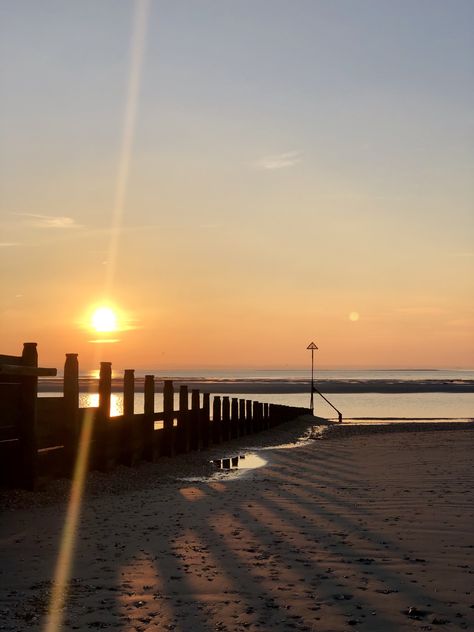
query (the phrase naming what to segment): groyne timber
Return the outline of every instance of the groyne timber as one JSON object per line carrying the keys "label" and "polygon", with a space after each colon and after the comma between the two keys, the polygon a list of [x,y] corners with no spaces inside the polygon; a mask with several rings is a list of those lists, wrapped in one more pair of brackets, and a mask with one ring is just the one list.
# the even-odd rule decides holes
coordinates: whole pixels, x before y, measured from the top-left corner
{"label": "groyne timber", "polygon": [[[172,380],[156,380],[153,375],[146,375],[137,385],[133,369],[125,369],[121,383],[112,380],[112,363],[101,361],[98,380],[87,382],[87,388],[98,393],[98,407],[83,407],[79,405],[80,382],[78,354],[66,354],[63,379],[54,385],[63,395],[51,397],[38,397],[38,380],[43,377],[53,378],[57,373],[56,368],[38,368],[37,343],[25,343],[21,356],[0,355],[0,486],[34,488],[43,481],[53,477],[72,476],[79,454],[87,454],[87,468],[106,471],[118,464],[133,466],[142,460],[153,461],[160,457],[204,449],[214,444],[264,430],[311,412],[306,408],[280,405],[227,396],[215,396],[211,399],[209,392],[201,392],[195,385],[178,384],[179,402],[177,410],[174,403],[175,387]],[[111,417],[111,392],[119,386],[123,393],[123,415]],[[134,409],[135,390],[141,388],[144,395],[144,413],[136,413]],[[155,411],[155,394],[158,390],[163,393],[163,410]]]}

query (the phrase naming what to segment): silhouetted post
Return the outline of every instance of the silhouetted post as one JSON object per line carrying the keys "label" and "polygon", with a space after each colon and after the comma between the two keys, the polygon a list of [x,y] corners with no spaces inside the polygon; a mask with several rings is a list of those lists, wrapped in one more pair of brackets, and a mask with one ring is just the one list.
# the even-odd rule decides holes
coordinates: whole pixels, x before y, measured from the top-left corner
{"label": "silhouetted post", "polygon": [[[36,405],[38,380],[37,376],[21,376],[22,385],[21,394],[21,412],[19,418],[19,435],[21,450],[21,459],[20,475],[23,485],[28,489],[33,489],[35,485],[37,476],[37,409]],[[24,343],[22,355],[22,365],[30,367],[38,367],[37,343],[31,342]]]}
{"label": "silhouetted post", "polygon": [[184,453],[188,453],[190,449],[190,428],[189,405],[188,385],[180,385],[179,398],[178,432],[178,451]]}
{"label": "silhouetted post", "polygon": [[163,397],[163,410],[164,414],[163,429],[163,436],[164,444],[162,453],[167,456],[172,456],[174,452],[173,439],[174,430],[173,426],[174,408],[174,389],[172,380],[164,380]]}
{"label": "silhouetted post", "polygon": [[142,437],[142,452],[144,460],[153,461],[154,457],[154,417],[155,395],[155,390],[154,375],[146,375],[144,383],[144,419]]}
{"label": "silhouetted post", "polygon": [[134,412],[135,378],[133,369],[127,369],[124,371],[123,392],[123,425],[119,450],[121,457],[121,461],[125,464],[131,466],[136,461],[136,431],[139,429],[134,427],[134,422],[133,418]]}
{"label": "silhouetted post", "polygon": [[230,401],[229,396],[223,396],[222,401],[222,418],[223,440],[228,441],[231,435],[230,432]]}
{"label": "silhouetted post", "polygon": [[311,387],[310,402],[310,406],[311,414],[314,414],[314,390],[315,392],[314,385],[314,351],[319,349],[313,341],[307,346],[307,350],[311,350]]}
{"label": "silhouetted post", "polygon": [[201,413],[201,417],[202,443],[203,449],[208,448],[211,442],[210,429],[210,397],[209,393],[203,393],[203,407]]}
{"label": "silhouetted post", "polygon": [[64,461],[63,466],[65,475],[70,476],[73,472],[77,454],[80,434],[79,413],[79,366],[77,353],[67,353],[64,368],[63,391],[64,409],[65,431]]}
{"label": "silhouetted post", "polygon": [[112,373],[111,362],[100,362],[99,385],[98,384],[99,398],[97,432],[97,468],[104,471],[110,467],[110,434],[109,430],[110,418],[111,392],[111,385]]}
{"label": "silhouetted post", "polygon": [[238,429],[239,419],[239,409],[238,398],[232,398],[231,405],[231,438],[237,438],[239,435]]}
{"label": "silhouetted post", "polygon": [[263,404],[260,402],[257,403],[258,419],[258,430],[259,432],[263,430]]}
{"label": "silhouetted post", "polygon": [[269,429],[269,404],[264,402],[263,407],[263,428],[265,429]]}
{"label": "silhouetted post", "polygon": [[221,404],[221,400],[220,396],[213,396],[213,411],[212,430],[213,442],[217,444],[222,443],[222,419]]}
{"label": "silhouetted post", "polygon": [[254,401],[256,402],[253,402],[253,431],[256,433],[260,431],[260,423],[259,406],[259,402]]}
{"label": "silhouetted post", "polygon": [[253,424],[252,405],[252,401],[250,400],[246,400],[246,422],[247,434],[252,434],[254,431]]}
{"label": "silhouetted post", "polygon": [[269,421],[270,427],[274,427],[276,425],[275,416],[275,406],[274,404],[270,404],[269,407]]}
{"label": "silhouetted post", "polygon": [[239,399],[239,436],[245,435],[246,433],[246,429],[245,408],[245,400],[243,399]]}
{"label": "silhouetted post", "polygon": [[191,394],[191,450],[199,450],[200,436],[199,420],[200,414],[200,393],[198,389],[192,389]]}

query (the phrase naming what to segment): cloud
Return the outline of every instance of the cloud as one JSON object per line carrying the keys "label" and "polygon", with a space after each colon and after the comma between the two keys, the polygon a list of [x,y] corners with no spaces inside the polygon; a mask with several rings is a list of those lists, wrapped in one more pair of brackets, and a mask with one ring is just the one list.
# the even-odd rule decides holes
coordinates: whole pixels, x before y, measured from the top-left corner
{"label": "cloud", "polygon": [[261,159],[256,163],[256,167],[260,169],[273,170],[285,168],[294,166],[301,161],[301,153],[297,151],[290,151],[284,153],[266,156]]}
{"label": "cloud", "polygon": [[428,315],[426,316],[435,315],[446,314],[446,309],[441,308],[437,307],[425,306],[407,306],[395,309],[398,313],[410,315]]}
{"label": "cloud", "polygon": [[0,248],[4,248],[13,247],[21,245],[20,242],[0,242]]}
{"label": "cloud", "polygon": [[464,258],[469,258],[474,257],[474,252],[460,252],[458,253],[452,253],[452,255],[450,256]]}
{"label": "cloud", "polygon": [[54,216],[37,214],[23,213],[19,213],[18,215],[25,218],[25,223],[31,226],[41,228],[66,229],[73,228],[77,228],[81,227],[73,218],[65,216]]}

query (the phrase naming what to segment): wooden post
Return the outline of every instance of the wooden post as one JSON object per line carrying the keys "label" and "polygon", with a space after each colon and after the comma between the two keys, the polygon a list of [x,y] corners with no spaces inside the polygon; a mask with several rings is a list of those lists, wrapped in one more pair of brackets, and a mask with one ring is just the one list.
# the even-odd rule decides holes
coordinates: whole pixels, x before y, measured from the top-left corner
{"label": "wooden post", "polygon": [[270,427],[274,427],[276,424],[275,406],[274,404],[270,404],[269,407],[269,421]]}
{"label": "wooden post", "polygon": [[222,418],[223,440],[227,442],[230,438],[230,401],[229,396],[223,396],[222,401]]}
{"label": "wooden post", "polygon": [[142,431],[142,450],[143,458],[148,461],[153,461],[154,457],[154,417],[155,395],[155,390],[154,375],[145,375],[144,388],[144,412],[145,416]]}
{"label": "wooden post", "polygon": [[201,413],[201,421],[202,441],[202,445],[203,449],[207,449],[211,443],[210,428],[210,397],[209,393],[203,393],[203,407]]}
{"label": "wooden post", "polygon": [[231,438],[237,438],[239,435],[239,407],[238,398],[232,398],[231,405]]}
{"label": "wooden post", "polygon": [[123,403],[123,414],[126,416],[130,416],[134,414],[134,392],[135,384],[134,369],[127,369],[124,371],[123,396],[124,396]]}
{"label": "wooden post", "polygon": [[[20,470],[21,483],[28,489],[34,489],[37,477],[37,461],[38,457],[37,448],[37,412],[36,405],[38,380],[37,376],[23,376],[21,379],[22,384],[21,395],[21,412],[19,418],[19,434],[21,455],[20,456],[21,465]],[[30,367],[38,367],[37,343],[32,342],[28,342],[24,344],[22,355],[22,365]]]}
{"label": "wooden post", "polygon": [[192,389],[191,394],[191,450],[199,450],[200,442],[200,424],[199,420],[200,414],[200,393],[198,389]]}
{"label": "wooden post", "polygon": [[250,400],[246,400],[246,424],[247,434],[250,434],[254,432],[253,424],[252,405],[252,401]]}
{"label": "wooden post", "polygon": [[67,353],[64,368],[63,390],[64,406],[65,439],[63,468],[65,475],[70,476],[73,474],[79,442],[80,433],[79,418],[79,374],[78,353]]}
{"label": "wooden post", "polygon": [[246,426],[245,405],[245,400],[243,399],[239,399],[239,436],[242,436],[246,434]]}
{"label": "wooden post", "polygon": [[264,430],[269,429],[269,404],[264,402],[263,407],[263,426]]}
{"label": "wooden post", "polygon": [[221,400],[220,396],[213,396],[213,409],[212,430],[212,434],[213,442],[217,444],[222,443],[222,421],[221,404]]}
{"label": "wooden post", "polygon": [[133,368],[124,370],[123,393],[123,424],[120,439],[119,452],[121,456],[121,461],[126,465],[132,466],[137,461],[136,452],[136,430],[133,418],[134,412],[135,380]]}
{"label": "wooden post", "polygon": [[164,443],[162,453],[166,456],[172,456],[174,453],[174,430],[173,426],[174,412],[174,389],[172,380],[164,380],[163,397],[163,410],[164,414],[163,429],[163,437]]}
{"label": "wooden post", "polygon": [[190,449],[190,425],[189,404],[188,389],[187,385],[180,385],[179,398],[178,434],[178,451],[184,453],[188,453]]}
{"label": "wooden post", "polygon": [[111,387],[111,379],[112,375],[111,362],[100,362],[99,384],[98,388],[99,392],[99,398],[97,432],[97,456],[96,460],[98,469],[105,471],[111,467],[110,456],[111,452],[109,427],[110,421]]}
{"label": "wooden post", "polygon": [[254,428],[255,432],[260,432],[262,429],[262,423],[261,406],[260,402],[254,402]]}

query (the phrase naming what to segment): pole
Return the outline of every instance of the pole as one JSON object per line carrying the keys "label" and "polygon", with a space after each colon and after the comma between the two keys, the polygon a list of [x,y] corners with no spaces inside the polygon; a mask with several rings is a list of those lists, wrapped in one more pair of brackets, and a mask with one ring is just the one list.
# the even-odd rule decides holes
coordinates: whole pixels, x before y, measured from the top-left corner
{"label": "pole", "polygon": [[318,349],[318,348],[314,342],[312,342],[307,346],[307,350],[311,350],[311,384],[310,405],[310,409],[312,414],[314,414],[314,357],[314,351]]}

